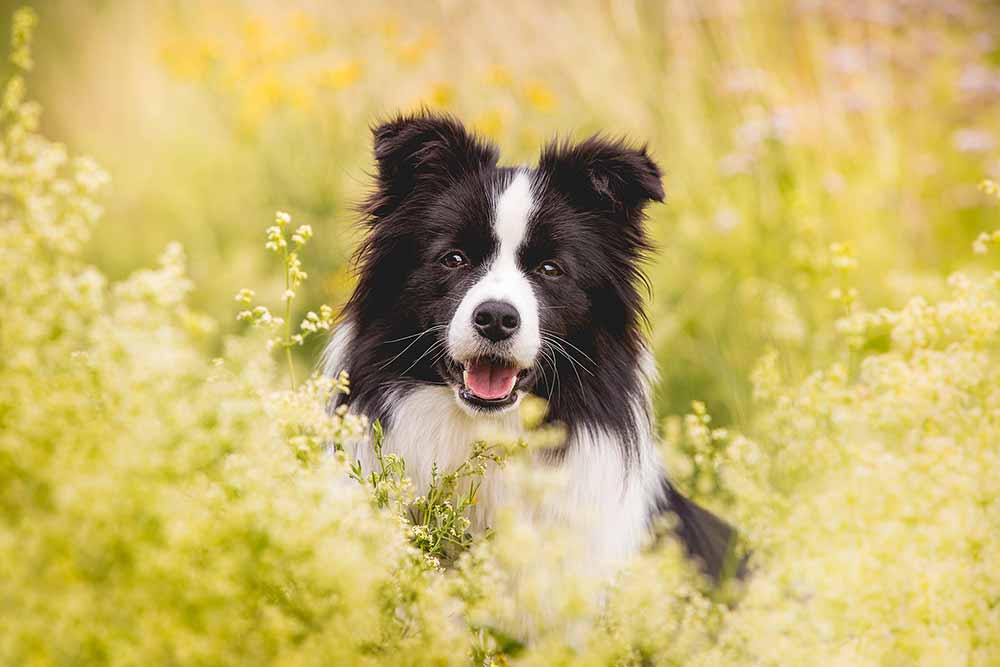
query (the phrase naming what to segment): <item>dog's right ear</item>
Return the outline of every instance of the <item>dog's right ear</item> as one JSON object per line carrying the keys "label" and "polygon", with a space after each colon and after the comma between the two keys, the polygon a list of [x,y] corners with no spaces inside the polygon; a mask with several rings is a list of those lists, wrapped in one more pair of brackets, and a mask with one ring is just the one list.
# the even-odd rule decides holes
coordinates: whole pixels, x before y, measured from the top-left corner
{"label": "dog's right ear", "polygon": [[498,159],[498,151],[493,145],[475,137],[454,117],[425,110],[414,114],[398,116],[373,128],[373,148],[378,170],[378,190],[367,204],[368,213],[377,218],[389,214],[412,192],[418,190],[427,193],[439,190],[470,172],[495,165]]}

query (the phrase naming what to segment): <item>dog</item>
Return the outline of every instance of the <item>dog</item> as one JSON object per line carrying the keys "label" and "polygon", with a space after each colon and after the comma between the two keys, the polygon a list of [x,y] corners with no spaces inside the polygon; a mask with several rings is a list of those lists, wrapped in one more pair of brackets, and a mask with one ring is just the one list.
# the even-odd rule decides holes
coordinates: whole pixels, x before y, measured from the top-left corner
{"label": "dog", "polygon": [[[324,370],[331,375],[348,370],[352,389],[335,402],[384,426],[383,450],[401,455],[418,494],[427,489],[434,469],[449,471],[468,458],[472,442],[498,432],[518,437],[517,405],[529,393],[547,400],[547,419],[564,427],[563,444],[536,454],[537,464],[565,472],[566,487],[536,511],[541,518],[568,527],[587,548],[585,557],[596,572],[622,564],[652,540],[658,517],[671,513],[676,536],[708,576],[717,580],[731,568],[734,530],[725,522],[680,494],[668,480],[657,456],[651,393],[657,375],[642,329],[645,280],[640,264],[652,248],[644,229],[645,207],[664,198],[660,169],[644,148],[597,135],[582,142],[554,141],[542,150],[536,167],[498,165],[498,148],[469,131],[455,117],[424,111],[395,117],[373,128],[375,186],[360,208],[367,234],[356,255],[358,280],[325,353]],[[487,472],[472,517],[473,529],[486,529],[510,498],[500,469]],[[375,463],[370,441],[356,443],[350,453],[369,471]]]}

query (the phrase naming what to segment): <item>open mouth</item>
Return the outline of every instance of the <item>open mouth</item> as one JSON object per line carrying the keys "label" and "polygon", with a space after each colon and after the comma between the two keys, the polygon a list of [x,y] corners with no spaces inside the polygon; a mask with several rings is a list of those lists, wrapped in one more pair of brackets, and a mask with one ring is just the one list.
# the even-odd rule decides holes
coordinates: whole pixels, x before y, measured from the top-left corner
{"label": "open mouth", "polygon": [[518,382],[528,374],[528,370],[519,368],[509,361],[491,358],[480,358],[462,363],[462,383],[458,390],[459,397],[464,401],[478,408],[487,410],[504,408],[517,402]]}

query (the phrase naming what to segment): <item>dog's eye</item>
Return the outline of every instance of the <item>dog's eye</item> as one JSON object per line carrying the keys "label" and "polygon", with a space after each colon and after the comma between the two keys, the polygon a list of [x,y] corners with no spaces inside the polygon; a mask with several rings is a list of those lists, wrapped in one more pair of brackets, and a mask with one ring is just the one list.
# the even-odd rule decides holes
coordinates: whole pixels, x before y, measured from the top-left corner
{"label": "dog's eye", "polygon": [[564,272],[561,266],[553,260],[548,260],[541,263],[536,269],[537,272],[547,277],[557,277],[562,276]]}
{"label": "dog's eye", "polygon": [[441,264],[448,268],[453,269],[464,267],[468,264],[468,261],[462,253],[458,251],[450,251],[443,256],[440,260]]}

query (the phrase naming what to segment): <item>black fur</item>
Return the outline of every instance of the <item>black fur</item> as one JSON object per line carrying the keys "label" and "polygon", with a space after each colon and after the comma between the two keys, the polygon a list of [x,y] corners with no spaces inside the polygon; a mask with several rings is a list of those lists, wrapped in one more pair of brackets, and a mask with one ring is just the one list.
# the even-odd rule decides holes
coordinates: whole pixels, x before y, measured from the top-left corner
{"label": "black fur", "polygon": [[658,515],[669,514],[674,521],[673,531],[685,548],[688,554],[708,577],[716,582],[732,578],[745,578],[749,559],[739,556],[735,548],[736,534],[732,527],[717,516],[680,494],[667,479],[663,479],[663,493],[653,512],[654,518]]}
{"label": "black fur", "polygon": [[[383,404],[387,389],[413,382],[444,382],[443,360],[431,364],[436,355],[426,353],[444,334],[428,335],[409,347],[414,333],[448,322],[465,290],[480,277],[495,243],[491,226],[491,195],[512,177],[513,170],[497,166],[497,149],[471,136],[452,117],[424,114],[398,117],[374,129],[374,151],[378,167],[377,187],[361,208],[370,231],[356,257],[360,282],[343,313],[359,331],[351,353],[352,397],[365,412],[391,419]],[[649,247],[642,229],[642,207],[649,201],[664,198],[658,169],[644,151],[616,141],[593,138],[576,146],[554,143],[544,150],[538,169],[545,185],[537,195],[537,206],[520,260],[528,268],[550,257],[558,260],[572,279],[558,282],[532,277],[541,308],[542,327],[568,341],[578,365],[561,356],[536,372],[531,392],[550,400],[550,418],[567,424],[601,426],[622,434],[625,445],[635,444],[634,420],[627,407],[640,390],[634,374],[621,370],[635,368],[641,345],[642,299],[639,262]],[[475,269],[459,274],[440,270],[436,258],[453,247],[464,249]]]}
{"label": "black fur", "polygon": [[[420,331],[448,324],[463,295],[483,274],[497,244],[492,226],[493,196],[512,180],[516,170],[498,166],[498,149],[470,134],[453,117],[425,112],[393,118],[373,129],[377,175],[375,187],[360,209],[369,232],[356,257],[359,282],[342,315],[356,330],[345,363],[351,374],[350,402],[361,412],[391,427],[390,394],[418,384],[443,384],[455,378],[456,368],[443,349],[444,327],[418,337]],[[664,198],[659,169],[646,152],[619,140],[594,137],[580,143],[553,142],[544,149],[534,174],[536,204],[517,260],[532,283],[543,329],[561,337],[576,363],[560,355],[541,359],[519,387],[549,400],[549,418],[576,428],[601,428],[617,434],[629,462],[635,463],[639,432],[630,406],[643,403],[636,372],[642,350],[643,288],[648,287],[639,265],[650,248],[643,226],[645,205]],[[650,512],[674,511],[680,519],[678,534],[714,575],[721,571],[721,546],[732,538],[728,526],[678,495],[665,481],[665,502]],[[456,247],[469,259],[469,270],[450,271],[441,267],[440,257]],[[532,271],[540,262],[556,259],[566,274],[554,281]]]}

